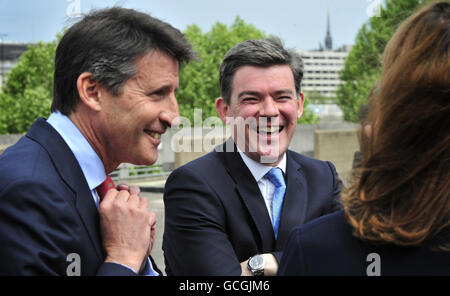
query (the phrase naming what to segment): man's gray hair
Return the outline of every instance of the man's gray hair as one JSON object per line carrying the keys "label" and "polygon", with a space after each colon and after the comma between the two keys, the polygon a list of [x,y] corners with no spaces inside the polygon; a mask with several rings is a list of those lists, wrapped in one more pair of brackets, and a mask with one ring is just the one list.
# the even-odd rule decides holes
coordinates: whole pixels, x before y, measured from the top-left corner
{"label": "man's gray hair", "polygon": [[280,39],[276,38],[267,38],[256,40],[248,40],[236,45],[227,52],[221,65],[219,70],[221,95],[225,102],[229,105],[232,91],[232,82],[234,74],[240,67],[248,65],[260,67],[268,67],[276,65],[289,65],[292,71],[294,78],[296,92],[298,97],[300,96],[301,81],[303,77],[303,62],[300,54],[292,50],[285,49]]}
{"label": "man's gray hair", "polygon": [[195,58],[195,53],[183,34],[171,25],[149,15],[135,10],[118,7],[114,7],[91,12],[66,31],[57,48],[55,57],[54,92],[51,112],[58,110],[66,116],[75,111],[80,99],[77,87],[77,79],[84,72],[90,72],[93,78],[115,96],[119,94],[123,85],[138,73],[136,65],[138,58],[152,51],[159,51],[166,54],[182,65]]}

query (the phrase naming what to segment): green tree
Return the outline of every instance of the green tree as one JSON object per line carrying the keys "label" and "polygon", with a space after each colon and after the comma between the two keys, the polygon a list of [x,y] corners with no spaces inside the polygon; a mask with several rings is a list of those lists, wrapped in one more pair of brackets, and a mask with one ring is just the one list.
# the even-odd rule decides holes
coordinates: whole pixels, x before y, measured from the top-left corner
{"label": "green tree", "polygon": [[345,120],[354,122],[358,121],[358,114],[361,105],[367,104],[370,91],[381,74],[381,62],[382,54],[386,45],[401,22],[409,16],[420,6],[431,0],[386,0],[385,6],[381,8],[380,14],[369,19],[361,28],[358,33],[353,47],[346,60],[343,71],[340,74],[340,79],[344,82],[339,88],[337,92],[337,102],[343,111]]}
{"label": "green tree", "polygon": [[311,103],[318,104],[325,104],[329,103],[330,104],[335,103],[336,100],[335,97],[329,97],[322,94],[318,91],[316,90],[311,91],[305,92],[305,96],[308,98]]}
{"label": "green tree", "polygon": [[302,116],[298,121],[298,123],[307,124],[314,124],[318,122],[319,120],[319,118],[315,116],[315,115],[312,110],[308,108],[309,102],[311,101],[308,96],[309,95],[305,95],[305,99],[303,108],[303,112]]}
{"label": "green tree", "polygon": [[[220,95],[219,80],[219,67],[227,51],[240,42],[251,39],[258,39],[265,38],[266,34],[253,26],[244,22],[238,15],[233,24],[229,27],[219,22],[214,25],[209,32],[203,33],[201,29],[196,25],[188,26],[185,32],[186,37],[193,45],[198,54],[199,61],[190,63],[183,68],[180,73],[180,82],[179,91],[177,95],[180,109],[180,115],[188,119],[193,122],[195,109],[202,110],[202,116],[203,120],[209,117],[216,116],[215,101]],[[313,122],[315,119],[314,114],[306,107],[301,122]]]}
{"label": "green tree", "polygon": [[33,122],[39,117],[47,117],[50,113],[50,107],[52,99],[53,81],[54,59],[57,41],[46,43],[41,42],[34,46],[30,46],[28,50],[23,54],[18,63],[9,74],[7,81],[4,85],[0,94],[0,134],[9,133],[21,133],[26,132]]}

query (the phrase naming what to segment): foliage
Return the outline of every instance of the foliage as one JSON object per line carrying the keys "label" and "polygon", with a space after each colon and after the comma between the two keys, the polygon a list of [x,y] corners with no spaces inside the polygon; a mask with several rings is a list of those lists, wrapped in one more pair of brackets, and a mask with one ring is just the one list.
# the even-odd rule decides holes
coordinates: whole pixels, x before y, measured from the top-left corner
{"label": "foliage", "polygon": [[298,123],[303,124],[314,124],[318,122],[319,120],[319,118],[315,116],[315,115],[311,109],[309,108],[308,107],[309,102],[311,101],[309,97],[306,94],[303,108],[303,112],[302,116],[298,121]]}
{"label": "foliage", "polygon": [[0,94],[0,134],[9,133],[21,133],[26,132],[33,122],[39,117],[47,117],[50,113],[50,107],[52,99],[54,59],[56,48],[56,41],[48,43],[39,43],[35,46],[30,46],[28,50],[23,54],[18,63],[9,74]]}
{"label": "foliage", "polygon": [[353,47],[346,60],[343,71],[340,74],[340,79],[344,82],[339,88],[337,92],[337,101],[344,113],[344,120],[357,122],[359,110],[361,105],[367,104],[369,93],[374,84],[380,76],[381,72],[381,62],[382,54],[386,45],[401,22],[409,16],[420,6],[425,3],[430,2],[429,0],[386,0],[385,7],[382,7],[379,16],[375,16],[362,26],[358,33]]}
{"label": "foliage", "polygon": [[305,92],[305,96],[308,98],[311,103],[318,104],[330,104],[335,103],[336,99],[335,97],[329,97],[322,94],[318,91],[316,90],[312,90],[314,91]]}

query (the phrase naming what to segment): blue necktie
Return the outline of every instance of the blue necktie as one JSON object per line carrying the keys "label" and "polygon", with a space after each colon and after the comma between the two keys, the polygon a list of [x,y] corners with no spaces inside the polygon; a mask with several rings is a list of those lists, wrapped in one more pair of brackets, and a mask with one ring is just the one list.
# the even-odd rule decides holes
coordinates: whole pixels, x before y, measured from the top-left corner
{"label": "blue necktie", "polygon": [[266,175],[270,182],[275,186],[275,190],[273,195],[272,208],[272,217],[273,227],[275,235],[275,238],[277,238],[280,219],[283,201],[286,190],[285,180],[284,179],[283,174],[280,168],[272,168]]}

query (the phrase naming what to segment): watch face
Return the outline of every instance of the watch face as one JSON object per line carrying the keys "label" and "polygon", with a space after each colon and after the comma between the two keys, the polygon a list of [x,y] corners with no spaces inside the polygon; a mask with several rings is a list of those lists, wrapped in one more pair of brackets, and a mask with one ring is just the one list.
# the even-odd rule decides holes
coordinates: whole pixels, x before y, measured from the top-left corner
{"label": "watch face", "polygon": [[264,260],[262,256],[253,256],[249,262],[250,267],[251,265],[251,268],[256,270],[264,268]]}

